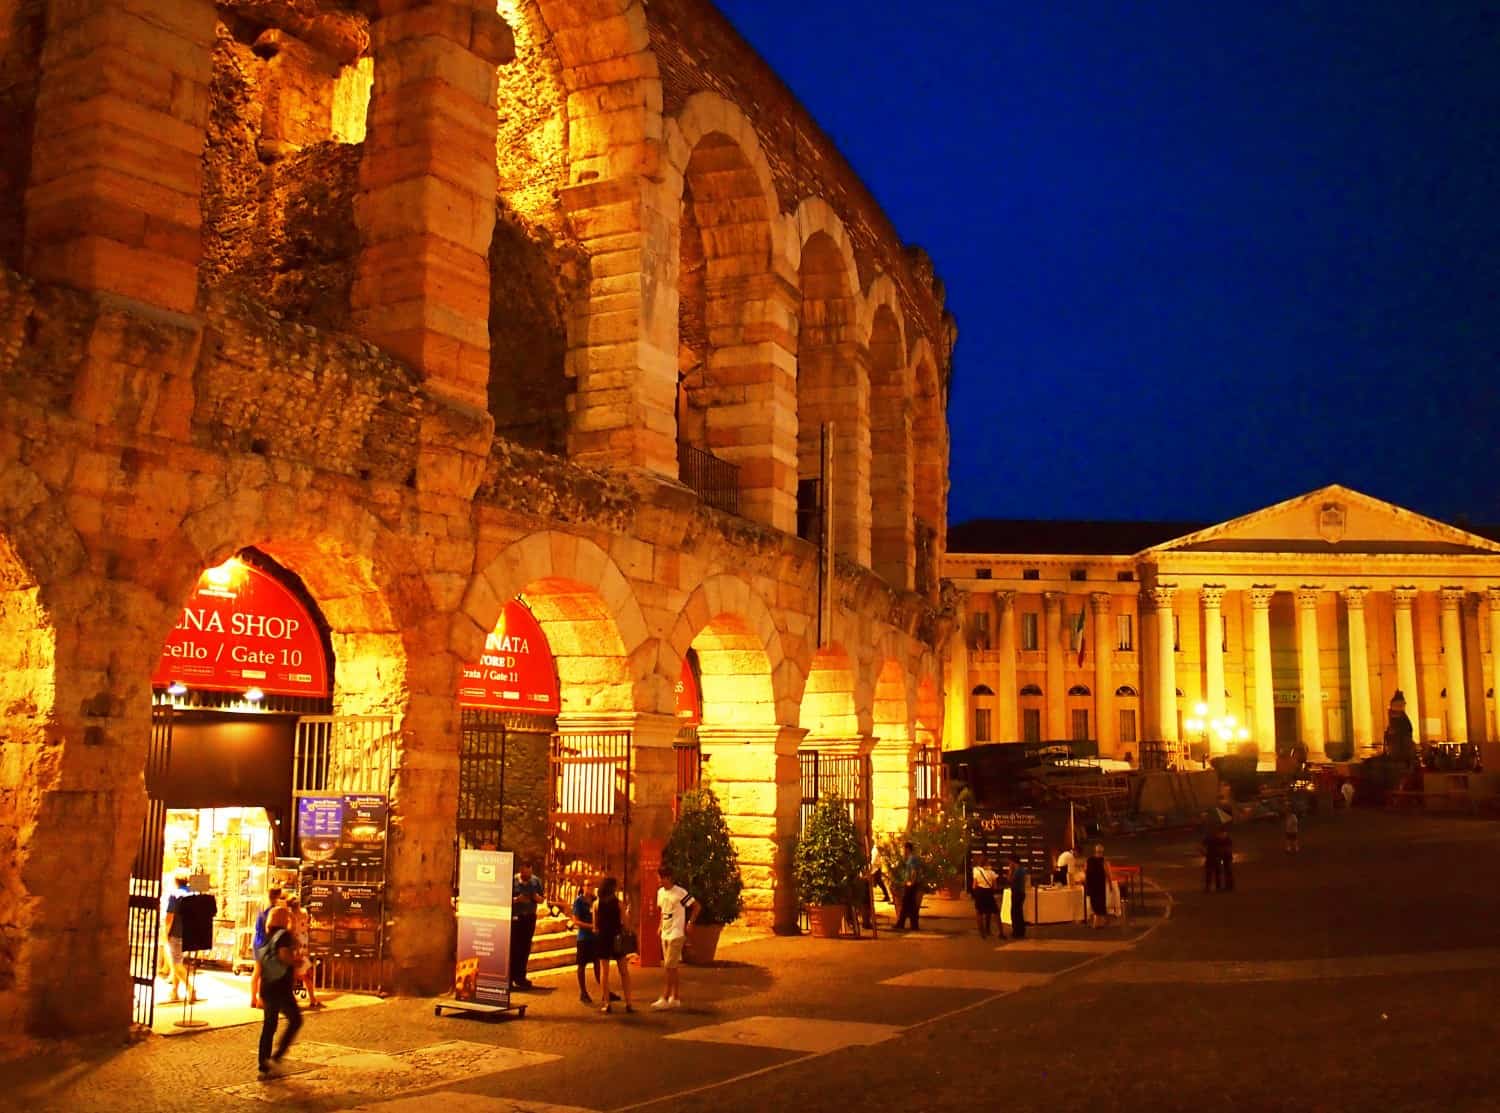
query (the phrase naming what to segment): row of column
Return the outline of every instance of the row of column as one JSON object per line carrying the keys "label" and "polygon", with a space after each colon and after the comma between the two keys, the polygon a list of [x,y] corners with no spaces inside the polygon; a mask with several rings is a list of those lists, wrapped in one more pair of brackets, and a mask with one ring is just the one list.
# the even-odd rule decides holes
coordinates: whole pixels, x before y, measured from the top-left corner
{"label": "row of column", "polygon": [[[1302,741],[1312,755],[1321,755],[1326,745],[1316,609],[1324,588],[1313,584],[1296,587],[1299,675]],[[1364,606],[1368,587],[1352,586],[1339,590],[1346,606],[1350,663],[1351,735],[1356,753],[1376,747],[1369,682],[1369,653]],[[1267,750],[1275,736],[1269,607],[1278,585],[1266,584],[1249,588],[1252,611],[1253,738]],[[1444,587],[1439,593],[1446,680],[1449,742],[1469,741],[1460,608],[1468,592],[1460,587]],[[1171,622],[1176,586],[1162,583],[1148,592],[1157,612],[1157,705],[1162,740],[1178,742],[1175,648]],[[1224,715],[1224,631],[1221,607],[1225,586],[1207,585],[1200,589],[1204,626],[1204,669],[1210,715]],[[1417,587],[1392,588],[1395,620],[1397,681],[1406,698],[1409,718],[1420,725],[1419,692],[1413,613]],[[1489,588],[1491,645],[1500,645],[1500,588]]]}

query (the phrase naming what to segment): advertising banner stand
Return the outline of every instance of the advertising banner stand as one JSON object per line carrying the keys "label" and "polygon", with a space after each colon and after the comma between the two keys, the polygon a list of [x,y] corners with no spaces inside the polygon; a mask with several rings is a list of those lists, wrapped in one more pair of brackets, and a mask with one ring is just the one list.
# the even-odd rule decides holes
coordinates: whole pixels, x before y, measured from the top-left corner
{"label": "advertising banner stand", "polygon": [[434,1016],[441,1016],[445,1011],[494,1016],[525,1015],[527,1006],[511,1004],[509,976],[514,855],[509,852],[464,849],[460,852],[457,947],[453,994],[434,1002]]}

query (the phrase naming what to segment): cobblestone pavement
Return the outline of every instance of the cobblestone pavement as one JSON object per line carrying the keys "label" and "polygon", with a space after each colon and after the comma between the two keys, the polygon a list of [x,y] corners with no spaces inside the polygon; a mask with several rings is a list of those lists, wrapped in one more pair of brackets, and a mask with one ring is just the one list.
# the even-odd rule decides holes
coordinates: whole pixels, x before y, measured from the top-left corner
{"label": "cobblestone pavement", "polygon": [[[717,967],[686,971],[682,1011],[602,1016],[579,1003],[570,977],[531,995],[526,1019],[499,1023],[434,1016],[430,1000],[404,1000],[310,1017],[284,1079],[264,1084],[254,1076],[254,1028],[244,1027],[107,1048],[60,1048],[0,1067],[0,1108],[96,1110],[356,1109],[373,1113],[507,1113],[642,1108],[681,1111],[846,1108],[852,1100],[906,1110],[1111,1108],[1153,1110],[1500,1109],[1500,1062],[1493,1053],[1500,984],[1498,825],[1487,821],[1390,816],[1356,811],[1306,821],[1301,855],[1286,857],[1273,824],[1237,832],[1237,891],[1202,894],[1194,838],[1187,834],[1112,844],[1111,855],[1139,863],[1172,897],[1170,919],[1138,918],[1126,928],[1038,928],[1024,945],[980,941],[962,905],[941,903],[917,936],[883,932],[873,941],[756,938],[723,951]],[[635,982],[638,1006],[656,997],[661,974],[645,970]]]}

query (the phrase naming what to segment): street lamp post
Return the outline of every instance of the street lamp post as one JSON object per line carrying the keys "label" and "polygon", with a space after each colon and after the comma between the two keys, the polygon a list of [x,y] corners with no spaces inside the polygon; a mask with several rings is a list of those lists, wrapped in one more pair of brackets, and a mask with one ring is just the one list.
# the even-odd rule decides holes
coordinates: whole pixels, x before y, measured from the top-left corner
{"label": "street lamp post", "polygon": [[1238,724],[1234,716],[1227,714],[1221,717],[1208,718],[1209,708],[1206,703],[1198,702],[1194,708],[1194,717],[1185,721],[1184,726],[1187,731],[1199,734],[1202,750],[1201,762],[1206,767],[1211,750],[1210,737],[1217,737],[1223,744],[1226,752],[1231,741],[1247,741],[1251,735],[1248,729]]}

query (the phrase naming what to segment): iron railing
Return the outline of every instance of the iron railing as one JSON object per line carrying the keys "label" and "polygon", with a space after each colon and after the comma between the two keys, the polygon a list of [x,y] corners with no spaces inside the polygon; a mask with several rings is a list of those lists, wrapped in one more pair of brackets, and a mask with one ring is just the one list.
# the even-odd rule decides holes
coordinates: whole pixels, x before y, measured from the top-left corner
{"label": "iron railing", "polygon": [[673,746],[676,772],[676,783],[673,808],[674,819],[678,816],[682,799],[685,794],[698,788],[702,781],[702,756],[701,745],[696,726],[685,725],[680,728]]}
{"label": "iron railing", "polygon": [[731,514],[739,514],[739,467],[718,457],[706,450],[680,441],[678,447],[679,475],[681,482],[697,493],[708,505]]}

